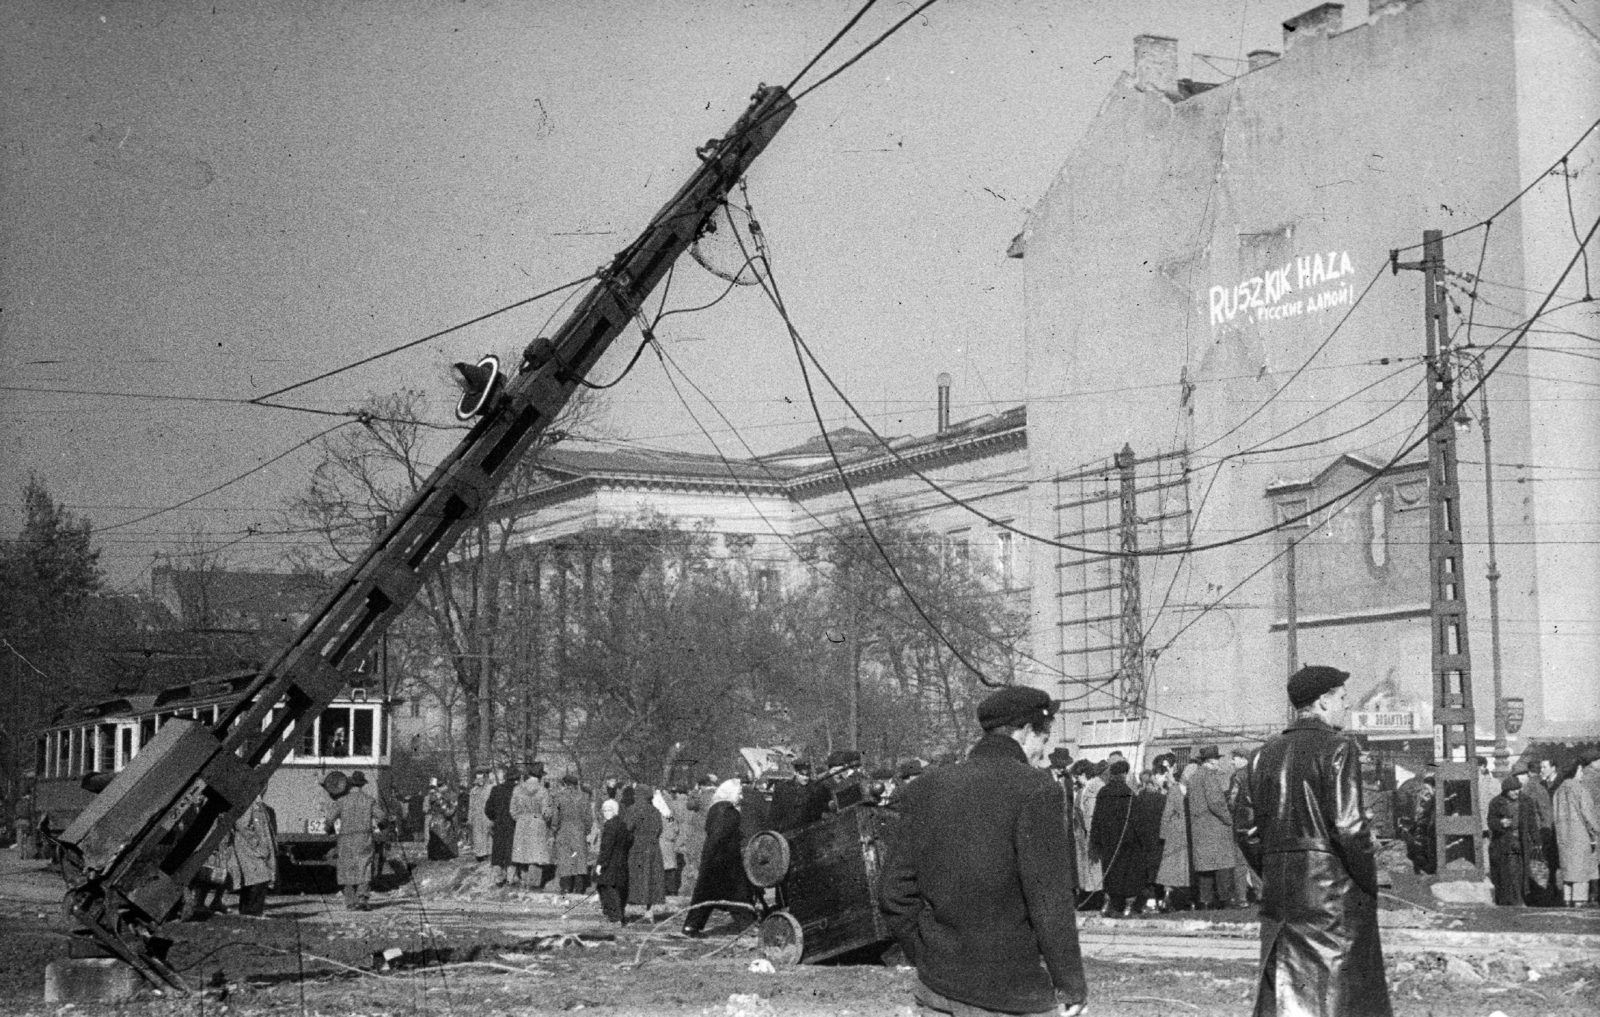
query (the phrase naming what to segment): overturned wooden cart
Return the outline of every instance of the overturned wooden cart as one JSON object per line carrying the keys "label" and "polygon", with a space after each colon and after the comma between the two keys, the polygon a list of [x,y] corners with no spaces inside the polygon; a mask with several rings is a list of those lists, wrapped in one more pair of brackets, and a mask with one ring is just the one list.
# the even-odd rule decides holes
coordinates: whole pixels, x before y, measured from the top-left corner
{"label": "overturned wooden cart", "polygon": [[776,889],[777,905],[763,917],[760,931],[763,951],[775,965],[824,962],[858,952],[868,957],[875,949],[880,956],[894,944],[879,905],[879,876],[899,816],[894,810],[874,804],[862,803],[845,807],[809,824],[787,831],[765,830],[755,835],[745,846],[743,858],[747,876],[758,887]]}

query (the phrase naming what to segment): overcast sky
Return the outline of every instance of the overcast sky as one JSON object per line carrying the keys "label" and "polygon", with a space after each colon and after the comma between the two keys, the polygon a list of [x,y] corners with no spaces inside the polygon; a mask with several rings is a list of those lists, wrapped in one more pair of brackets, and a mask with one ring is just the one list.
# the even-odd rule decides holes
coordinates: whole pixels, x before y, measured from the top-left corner
{"label": "overcast sky", "polygon": [[[0,13],[0,385],[0,533],[17,531],[21,486],[36,472],[57,498],[94,521],[114,586],[143,586],[154,553],[180,547],[193,526],[227,542],[253,524],[270,529],[283,500],[305,486],[315,456],[306,448],[191,506],[131,525],[115,526],[197,494],[279,454],[333,423],[328,417],[171,397],[251,398],[587,274],[629,241],[694,168],[694,146],[726,132],[758,82],[786,83],[854,13],[861,0],[591,0],[581,3],[498,0],[21,2]],[[1004,252],[1131,57],[1134,34],[1177,36],[1187,76],[1218,82],[1253,48],[1281,48],[1281,21],[1313,5],[1309,0],[944,0],[805,101],[748,176],[793,318],[852,397],[895,434],[932,428],[935,375],[952,374],[957,418],[1052,394],[1031,390],[1022,340],[1022,266]],[[816,430],[779,320],[757,290],[739,289],[711,311],[667,319],[660,337],[758,452],[801,441]],[[434,420],[450,422],[447,363],[493,351],[511,359],[559,307],[558,297],[292,393],[299,405],[345,410],[371,392],[424,388]],[[711,452],[650,357],[611,394],[602,428],[612,440]],[[798,87],[817,79],[913,8],[883,0]],[[690,306],[717,294],[717,281],[685,258],[668,306]],[[238,567],[275,567],[282,538],[254,537],[229,551]],[[600,379],[613,378],[633,349],[628,335],[599,366]],[[695,407],[731,455],[745,451],[709,409]],[[148,394],[151,400],[13,390],[19,387]],[[1361,0],[1346,7],[1346,25],[1365,19]]]}

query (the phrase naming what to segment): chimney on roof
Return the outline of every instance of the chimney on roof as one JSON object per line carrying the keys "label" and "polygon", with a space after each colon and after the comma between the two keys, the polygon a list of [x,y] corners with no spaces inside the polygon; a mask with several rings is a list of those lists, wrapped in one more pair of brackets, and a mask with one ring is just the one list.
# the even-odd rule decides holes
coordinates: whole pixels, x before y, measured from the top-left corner
{"label": "chimney on roof", "polygon": [[937,377],[937,433],[942,434],[950,428],[950,395],[952,380],[948,373],[940,373]]}
{"label": "chimney on roof", "polygon": [[1136,36],[1134,40],[1134,70],[1137,87],[1143,90],[1172,94],[1178,90],[1178,40],[1173,38],[1145,34]]}
{"label": "chimney on roof", "polygon": [[1264,49],[1250,51],[1247,55],[1249,71],[1256,71],[1277,61],[1280,56],[1280,52]]}
{"label": "chimney on roof", "polygon": [[1284,52],[1298,44],[1314,38],[1323,38],[1338,33],[1342,27],[1343,4],[1330,2],[1321,4],[1282,23]]}

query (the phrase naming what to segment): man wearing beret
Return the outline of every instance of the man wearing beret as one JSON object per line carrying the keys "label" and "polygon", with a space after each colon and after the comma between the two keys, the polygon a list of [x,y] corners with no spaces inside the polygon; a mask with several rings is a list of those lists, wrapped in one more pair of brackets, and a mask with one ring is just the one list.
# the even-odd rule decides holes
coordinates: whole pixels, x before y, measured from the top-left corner
{"label": "man wearing beret", "polygon": [[901,798],[901,823],[881,876],[881,903],[890,929],[919,973],[914,995],[923,1015],[1049,1014],[1073,1017],[1081,1012],[1087,995],[1077,934],[1071,854],[1062,790],[1042,767],[1054,711],[1047,693],[1013,685],[988,696],[977,708],[983,734],[963,762],[930,771],[906,788]]}
{"label": "man wearing beret", "polygon": [[1297,719],[1253,754],[1241,792],[1237,837],[1248,863],[1262,876],[1264,885],[1260,913],[1262,963],[1254,1015],[1303,1014],[1325,1017],[1391,1017],[1377,919],[1377,873],[1374,845],[1364,807],[1358,745],[1340,729],[1347,709],[1346,672],[1322,664],[1303,667],[1289,679],[1288,692]]}

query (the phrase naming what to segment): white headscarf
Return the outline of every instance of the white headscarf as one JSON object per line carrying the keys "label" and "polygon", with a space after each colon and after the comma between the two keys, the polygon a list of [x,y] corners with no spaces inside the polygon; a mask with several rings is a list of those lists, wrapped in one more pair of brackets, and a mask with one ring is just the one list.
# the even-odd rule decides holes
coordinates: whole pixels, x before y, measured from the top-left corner
{"label": "white headscarf", "polygon": [[607,798],[601,805],[601,813],[603,818],[608,820],[617,816],[620,811],[620,804],[614,799]]}
{"label": "white headscarf", "polygon": [[721,783],[717,788],[712,797],[712,804],[719,802],[725,802],[737,806],[741,800],[743,787],[741,779],[732,778]]}
{"label": "white headscarf", "polygon": [[670,806],[667,802],[661,790],[658,789],[654,791],[652,798],[652,803],[663,819],[670,819],[674,817]]}

